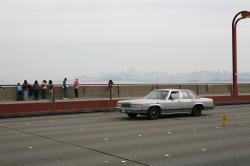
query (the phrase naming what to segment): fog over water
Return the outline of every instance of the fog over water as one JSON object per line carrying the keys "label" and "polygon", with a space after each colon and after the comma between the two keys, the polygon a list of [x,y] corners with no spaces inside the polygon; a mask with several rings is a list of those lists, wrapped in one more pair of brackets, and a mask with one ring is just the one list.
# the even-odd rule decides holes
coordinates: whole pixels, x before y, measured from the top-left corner
{"label": "fog over water", "polygon": [[[146,75],[140,75],[142,81],[150,73],[168,73],[168,76],[180,75],[184,73],[192,73],[201,71],[224,72],[230,73],[232,69],[231,36],[231,23],[235,14],[242,10],[250,10],[250,0],[244,0],[170,0],[55,0],[0,0],[0,83],[10,83],[21,82],[25,79],[32,81],[47,79],[62,81],[65,76],[72,80],[77,77],[85,77],[102,79],[106,73],[106,79],[116,79],[111,73],[122,73],[133,69]],[[249,72],[250,52],[249,44],[250,38],[250,18],[239,21],[238,28],[238,71],[243,72]],[[162,80],[152,77],[152,81],[167,81],[171,79]],[[203,79],[194,81],[205,81]]]}

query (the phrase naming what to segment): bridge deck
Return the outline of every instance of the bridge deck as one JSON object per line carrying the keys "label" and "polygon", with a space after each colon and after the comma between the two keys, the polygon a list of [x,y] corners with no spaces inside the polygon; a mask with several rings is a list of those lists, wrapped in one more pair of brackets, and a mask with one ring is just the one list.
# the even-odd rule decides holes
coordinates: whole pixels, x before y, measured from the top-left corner
{"label": "bridge deck", "polygon": [[[185,114],[167,115],[158,120],[148,120],[142,116],[135,119],[130,119],[122,114],[116,112],[88,113],[64,115],[29,117],[0,119],[0,163],[4,166],[10,165],[21,166],[40,166],[44,165],[49,166],[61,165],[70,166],[105,166],[109,165],[122,166],[138,166],[142,165],[159,166],[169,165],[174,166],[184,165],[189,166],[208,166],[212,165],[217,166],[225,165],[229,166],[242,165],[249,165],[250,161],[250,113],[249,109],[250,105],[233,105],[229,106],[217,106],[213,111],[205,112],[201,117],[193,117]],[[227,114],[228,124],[224,129],[222,126],[222,120],[225,112]]]}

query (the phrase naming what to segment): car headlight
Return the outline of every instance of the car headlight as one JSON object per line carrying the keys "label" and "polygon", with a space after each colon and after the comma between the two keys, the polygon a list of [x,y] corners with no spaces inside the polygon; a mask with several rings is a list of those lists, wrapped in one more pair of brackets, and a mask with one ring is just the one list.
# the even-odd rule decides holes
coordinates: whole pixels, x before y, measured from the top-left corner
{"label": "car headlight", "polygon": [[132,104],[132,108],[144,108],[144,105],[142,104]]}

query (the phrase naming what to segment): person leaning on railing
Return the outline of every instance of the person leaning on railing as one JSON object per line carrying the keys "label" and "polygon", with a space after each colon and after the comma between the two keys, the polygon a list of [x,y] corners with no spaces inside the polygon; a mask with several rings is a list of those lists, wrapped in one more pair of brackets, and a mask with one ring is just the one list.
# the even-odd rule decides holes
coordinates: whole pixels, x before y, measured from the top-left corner
{"label": "person leaning on railing", "polygon": [[78,94],[79,85],[79,82],[77,78],[74,82],[74,89],[75,97],[77,100],[78,97],[79,92]]}
{"label": "person leaning on railing", "polygon": [[24,80],[24,82],[22,86],[23,92],[23,100],[26,101],[28,100],[28,89],[29,85],[27,81],[28,80]]}
{"label": "person leaning on railing", "polygon": [[39,95],[40,87],[37,80],[36,79],[33,85],[34,99],[37,100],[39,99]]}
{"label": "person leaning on railing", "polygon": [[21,85],[20,84],[19,82],[16,87],[17,95],[17,101],[22,101],[23,99],[23,94],[22,90],[23,90]]}
{"label": "person leaning on railing", "polygon": [[48,90],[48,97],[50,102],[53,102],[54,100],[54,86],[51,79],[50,81],[49,79]]}
{"label": "person leaning on railing", "polygon": [[41,85],[41,97],[42,99],[46,99],[47,91],[47,81],[45,80],[43,80],[43,83]]}

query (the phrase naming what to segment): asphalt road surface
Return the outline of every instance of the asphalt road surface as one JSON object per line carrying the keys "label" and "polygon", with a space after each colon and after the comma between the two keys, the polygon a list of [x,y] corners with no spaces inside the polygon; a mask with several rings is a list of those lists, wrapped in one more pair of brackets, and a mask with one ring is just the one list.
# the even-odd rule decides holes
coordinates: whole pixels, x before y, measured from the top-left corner
{"label": "asphalt road surface", "polygon": [[[250,105],[233,105],[231,106],[218,106],[212,111],[204,112],[202,116],[198,117],[194,117],[184,114],[167,115],[157,120],[148,120],[144,117],[139,117],[135,119],[129,119],[126,115],[117,112],[97,113],[90,113],[59,115],[0,119],[0,166],[240,166],[250,166]],[[227,123],[226,127],[222,127],[224,112],[227,116]]]}

